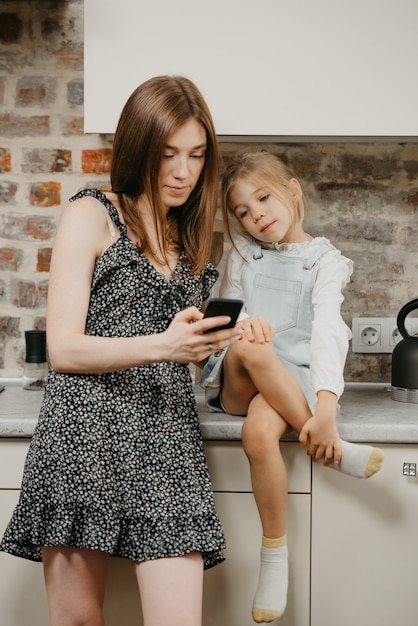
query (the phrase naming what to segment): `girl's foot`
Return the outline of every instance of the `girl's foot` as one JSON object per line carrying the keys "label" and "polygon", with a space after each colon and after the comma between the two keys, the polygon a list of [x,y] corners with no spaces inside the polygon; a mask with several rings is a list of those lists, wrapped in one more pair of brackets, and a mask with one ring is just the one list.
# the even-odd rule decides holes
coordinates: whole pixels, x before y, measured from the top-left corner
{"label": "girl's foot", "polygon": [[341,439],[342,456],[340,464],[333,463],[328,466],[345,474],[359,478],[368,478],[377,472],[381,467],[384,457],[383,451],[377,448],[367,445],[352,443]]}
{"label": "girl's foot", "polygon": [[269,623],[281,616],[285,610],[287,598],[288,576],[288,549],[286,543],[286,535],[277,539],[269,539],[264,537],[262,542],[259,581],[253,604],[252,614],[253,620],[257,623]]}

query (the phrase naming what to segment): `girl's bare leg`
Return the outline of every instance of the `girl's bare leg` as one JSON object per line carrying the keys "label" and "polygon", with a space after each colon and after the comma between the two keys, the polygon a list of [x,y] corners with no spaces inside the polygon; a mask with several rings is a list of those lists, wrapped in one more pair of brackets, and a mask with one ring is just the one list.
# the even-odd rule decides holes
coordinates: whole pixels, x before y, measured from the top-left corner
{"label": "girl's bare leg", "polygon": [[282,615],[286,607],[288,580],[288,552],[286,540],[287,492],[287,471],[281,454],[279,441],[288,429],[288,425],[266,401],[261,394],[257,394],[250,403],[246,420],[243,425],[242,434],[243,446],[249,460],[253,490],[262,525],[263,533],[260,561],[259,580],[253,603],[252,615],[255,622],[260,623],[271,622]]}
{"label": "girl's bare leg", "polygon": [[231,414],[246,415],[251,399],[259,392],[271,407],[296,431],[300,432],[304,424],[312,415],[299,383],[279,359],[271,343],[261,344],[257,342],[250,342],[243,338],[230,345],[223,361],[224,379],[222,391],[222,402],[226,410]]}
{"label": "girl's bare leg", "polygon": [[254,496],[260,516],[264,538],[275,538],[282,537],[286,532],[287,496],[288,489],[287,482],[287,471],[281,454],[279,441],[289,429],[287,424],[259,393],[251,402],[242,430],[242,444],[250,465],[251,478]]}
{"label": "girl's bare leg", "polygon": [[46,547],[42,549],[45,581],[51,626],[77,626],[81,624],[91,626],[104,626],[103,606],[109,559],[109,556],[102,552],[94,550],[80,550],[58,547]]}
{"label": "girl's bare leg", "polygon": [[[228,348],[223,364],[224,376],[221,400],[224,407],[230,413],[247,414],[242,433],[243,446],[250,463],[253,489],[263,528],[263,538],[259,582],[253,605],[253,619],[258,623],[272,622],[285,611],[287,591],[287,550],[286,539],[287,483],[286,472],[280,452],[279,440],[287,430],[288,425],[299,433],[305,423],[312,415],[298,382],[277,357],[272,344],[250,343],[244,338]],[[373,455],[381,454],[379,450],[344,442],[342,465],[334,467],[352,475],[367,477],[367,467],[380,467],[381,459],[380,455],[376,465],[372,459]]]}
{"label": "girl's bare leg", "polygon": [[202,618],[203,568],[203,561],[200,553],[195,552],[184,556],[156,559],[135,564],[135,570],[141,597],[144,626],[201,626]]}
{"label": "girl's bare leg", "polygon": [[[245,414],[252,399],[258,391],[270,406],[299,434],[305,423],[312,415],[302,390],[298,382],[279,359],[271,343],[261,344],[257,342],[249,342],[244,338],[228,347],[224,361],[224,380],[221,399],[224,407],[229,413]],[[340,440],[342,455],[341,464],[331,463],[329,467],[358,478],[368,478],[379,470],[383,462],[384,454],[379,448]]]}

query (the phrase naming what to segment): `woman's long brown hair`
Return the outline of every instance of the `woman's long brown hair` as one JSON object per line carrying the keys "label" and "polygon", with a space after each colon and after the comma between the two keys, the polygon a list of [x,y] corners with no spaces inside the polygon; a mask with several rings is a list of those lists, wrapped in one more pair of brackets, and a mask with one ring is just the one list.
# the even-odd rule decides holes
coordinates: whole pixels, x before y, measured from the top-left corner
{"label": "woman's long brown hair", "polygon": [[[191,80],[180,76],[159,76],[144,82],[131,94],[122,111],[114,138],[111,171],[112,192],[117,193],[125,221],[137,239],[139,249],[146,252],[156,259],[158,254],[166,261],[169,246],[175,242],[180,252],[184,250],[192,272],[197,273],[203,269],[209,257],[212,241],[214,220],[217,208],[219,160],[218,146],[212,118],[203,96]],[[207,146],[204,167],[196,185],[186,202],[166,214],[158,193],[158,177],[167,137],[191,118],[198,120],[206,128]],[[146,228],[137,202],[143,194],[150,204],[158,238],[159,251],[152,250]]]}

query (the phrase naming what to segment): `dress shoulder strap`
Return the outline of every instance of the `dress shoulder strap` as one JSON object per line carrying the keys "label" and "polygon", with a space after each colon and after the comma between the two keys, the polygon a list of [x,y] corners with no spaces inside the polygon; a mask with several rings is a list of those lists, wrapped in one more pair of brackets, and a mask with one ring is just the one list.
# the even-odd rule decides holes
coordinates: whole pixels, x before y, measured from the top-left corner
{"label": "dress shoulder strap", "polygon": [[82,197],[90,196],[93,197],[103,204],[109,214],[112,221],[117,227],[122,235],[126,236],[127,232],[126,225],[120,220],[118,212],[116,208],[107,198],[104,193],[99,190],[95,188],[91,188],[82,190],[70,198],[70,202],[71,202]]}

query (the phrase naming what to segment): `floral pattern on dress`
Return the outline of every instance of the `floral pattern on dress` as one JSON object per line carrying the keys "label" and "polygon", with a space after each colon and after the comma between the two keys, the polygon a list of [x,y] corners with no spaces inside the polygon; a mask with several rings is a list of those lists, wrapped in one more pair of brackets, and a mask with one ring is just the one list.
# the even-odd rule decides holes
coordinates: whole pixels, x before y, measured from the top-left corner
{"label": "floral pattern on dress", "polygon": [[[215,511],[212,490],[205,457],[194,393],[188,365],[175,362],[160,362],[104,374],[65,374],[49,371],[42,407],[26,460],[20,498],[0,545],[3,551],[36,561],[42,560],[41,546],[62,546],[94,549],[136,561],[182,555],[195,551],[202,552],[205,569],[223,561],[224,535]],[[180,260],[170,279],[166,279],[137,249],[129,238],[115,208],[99,190],[89,189],[76,194],[71,200],[89,195],[97,199],[105,206],[121,235],[95,263],[85,334],[101,336],[136,336],[163,332],[176,313],[192,305],[201,308],[219,274],[209,262],[200,275],[191,275],[189,266]]]}

